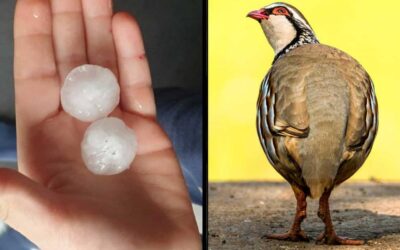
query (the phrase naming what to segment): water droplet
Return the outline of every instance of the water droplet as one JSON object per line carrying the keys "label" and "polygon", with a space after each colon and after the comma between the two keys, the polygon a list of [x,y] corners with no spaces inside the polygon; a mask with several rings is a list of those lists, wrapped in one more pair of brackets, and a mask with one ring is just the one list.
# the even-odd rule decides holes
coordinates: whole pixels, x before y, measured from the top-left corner
{"label": "water droplet", "polygon": [[143,105],[141,104],[137,101],[135,101],[134,104],[135,109],[139,111],[142,111],[143,109]]}

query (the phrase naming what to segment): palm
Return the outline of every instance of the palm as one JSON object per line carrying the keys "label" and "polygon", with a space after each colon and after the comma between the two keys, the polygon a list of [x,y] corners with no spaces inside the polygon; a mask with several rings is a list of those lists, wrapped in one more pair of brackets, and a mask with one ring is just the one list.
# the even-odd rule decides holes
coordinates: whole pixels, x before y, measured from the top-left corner
{"label": "palm", "polygon": [[[104,236],[110,238],[109,244],[118,243],[118,234],[134,234],[133,245],[148,244],[147,239],[155,245],[176,240],[175,236],[193,238],[196,230],[187,193],[177,160],[169,140],[155,119],[155,107],[148,65],[145,57],[140,32],[134,20],[126,14],[118,14],[113,16],[107,0],[51,0],[20,0],[17,5],[15,20],[15,79],[18,143],[18,162],[20,171],[38,184],[33,189],[38,191],[39,202],[50,215],[55,208],[57,214],[49,216],[50,224],[60,220],[65,224],[75,223],[78,217],[80,229],[89,234],[96,234],[97,238]],[[81,159],[80,145],[87,123],[80,122],[66,114],[60,107],[59,93],[62,82],[66,75],[72,68],[87,63],[100,65],[111,69],[118,76],[121,88],[121,105],[111,114],[124,120],[127,125],[134,129],[137,135],[139,148],[134,162],[129,170],[115,176],[95,176],[86,169]],[[46,239],[42,239],[36,227],[35,232],[25,228],[27,222],[14,221],[9,217],[9,223],[41,245],[61,248],[57,246],[58,238],[51,243]],[[71,235],[71,242],[79,242],[79,236],[71,232],[63,232]],[[114,226],[120,230],[114,236],[107,227]],[[94,225],[93,219],[101,224],[94,233],[91,229]],[[111,225],[105,222],[107,216],[113,219]],[[159,241],[149,236],[161,237]],[[164,236],[164,232],[169,232],[169,237]]]}

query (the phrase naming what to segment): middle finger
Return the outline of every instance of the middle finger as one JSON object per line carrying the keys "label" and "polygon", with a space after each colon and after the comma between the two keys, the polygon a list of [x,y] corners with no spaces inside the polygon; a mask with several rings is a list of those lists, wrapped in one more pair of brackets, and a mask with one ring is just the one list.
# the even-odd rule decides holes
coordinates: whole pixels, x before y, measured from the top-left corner
{"label": "middle finger", "polygon": [[88,59],[90,63],[102,66],[108,68],[113,71],[116,76],[118,77],[117,61],[112,32],[112,17],[113,13],[111,0],[82,0],[83,11],[86,30],[86,35]]}
{"label": "middle finger", "polygon": [[56,59],[61,82],[63,82],[67,74],[74,68],[87,62],[85,35],[85,31],[82,10],[81,0],[51,0],[51,4],[53,16],[53,35]]}

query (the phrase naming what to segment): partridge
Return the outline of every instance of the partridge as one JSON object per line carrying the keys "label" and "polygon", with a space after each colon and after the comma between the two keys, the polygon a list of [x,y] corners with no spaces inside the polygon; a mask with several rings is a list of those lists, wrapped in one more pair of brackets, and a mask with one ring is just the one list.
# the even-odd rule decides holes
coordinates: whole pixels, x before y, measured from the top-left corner
{"label": "partridge", "polygon": [[287,234],[267,235],[267,238],[297,241],[308,241],[306,234],[301,229],[301,224],[306,216],[306,198],[319,199],[318,215],[325,224],[325,230],[317,239],[317,243],[355,245],[364,243],[360,240],[354,240],[338,237],[334,230],[329,211],[329,197],[334,188],[352,176],[363,164],[370,152],[377,132],[378,122],[378,108],[372,80],[363,67],[354,59],[343,51],[319,43],[310,25],[302,14],[293,6],[283,3],[274,3],[258,10],[250,12],[248,16],[258,21],[275,53],[275,57],[271,67],[261,85],[257,106],[257,131],[263,150],[274,169],[290,183],[297,200],[296,214],[291,228]]}

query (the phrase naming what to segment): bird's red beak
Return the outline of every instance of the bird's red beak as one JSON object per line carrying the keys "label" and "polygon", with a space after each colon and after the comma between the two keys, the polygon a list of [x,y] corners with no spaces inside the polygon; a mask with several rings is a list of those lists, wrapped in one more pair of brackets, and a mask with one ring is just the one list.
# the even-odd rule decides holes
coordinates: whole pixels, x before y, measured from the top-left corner
{"label": "bird's red beak", "polygon": [[262,9],[258,10],[252,11],[249,13],[248,13],[247,17],[253,18],[254,19],[258,21],[261,21],[263,19],[268,19],[269,16],[265,14],[264,10]]}

